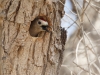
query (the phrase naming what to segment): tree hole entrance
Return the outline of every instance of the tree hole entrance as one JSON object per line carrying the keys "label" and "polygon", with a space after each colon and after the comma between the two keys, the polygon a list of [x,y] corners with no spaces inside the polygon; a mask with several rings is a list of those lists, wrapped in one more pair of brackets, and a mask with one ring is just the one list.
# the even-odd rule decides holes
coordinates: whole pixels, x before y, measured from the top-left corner
{"label": "tree hole entrance", "polygon": [[50,27],[49,22],[47,18],[43,16],[38,16],[40,17],[37,17],[32,21],[31,22],[29,30],[30,35],[33,37],[37,37],[41,36],[42,32],[50,32],[51,25]]}

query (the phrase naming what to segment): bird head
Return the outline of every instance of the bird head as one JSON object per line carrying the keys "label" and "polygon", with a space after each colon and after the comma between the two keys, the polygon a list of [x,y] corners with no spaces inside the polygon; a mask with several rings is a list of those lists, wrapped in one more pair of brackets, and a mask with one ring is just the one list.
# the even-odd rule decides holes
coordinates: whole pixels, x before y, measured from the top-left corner
{"label": "bird head", "polygon": [[48,28],[52,28],[48,25],[48,22],[42,18],[41,18],[37,20],[37,24],[41,27],[43,31],[45,31],[49,32]]}

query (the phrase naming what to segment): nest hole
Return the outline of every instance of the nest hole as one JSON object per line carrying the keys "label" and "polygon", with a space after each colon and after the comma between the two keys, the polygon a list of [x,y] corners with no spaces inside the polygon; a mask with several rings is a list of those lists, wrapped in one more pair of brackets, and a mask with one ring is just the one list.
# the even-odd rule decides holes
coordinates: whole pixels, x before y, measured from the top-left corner
{"label": "nest hole", "polygon": [[44,36],[44,35],[46,31],[49,32],[51,27],[51,25],[49,20],[50,19],[45,16],[39,16],[37,17],[32,21],[31,22],[29,29],[29,32],[30,36],[35,37],[39,37]]}

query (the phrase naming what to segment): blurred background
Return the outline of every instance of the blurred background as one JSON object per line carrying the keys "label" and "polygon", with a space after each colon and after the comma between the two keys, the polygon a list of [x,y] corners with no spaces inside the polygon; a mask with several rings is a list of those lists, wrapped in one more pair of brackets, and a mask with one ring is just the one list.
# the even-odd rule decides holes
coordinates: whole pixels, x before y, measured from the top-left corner
{"label": "blurred background", "polygon": [[60,3],[64,5],[65,14],[62,19],[61,22],[61,26],[66,29],[67,33],[67,38],[65,48],[65,50],[63,54],[63,61],[60,72],[60,75],[100,75],[100,0],[66,0],[66,3],[64,4],[59,0]]}

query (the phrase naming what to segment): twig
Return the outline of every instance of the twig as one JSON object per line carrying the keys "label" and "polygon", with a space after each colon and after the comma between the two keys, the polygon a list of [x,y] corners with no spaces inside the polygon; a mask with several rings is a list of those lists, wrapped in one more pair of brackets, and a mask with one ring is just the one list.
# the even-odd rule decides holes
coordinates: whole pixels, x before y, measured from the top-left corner
{"label": "twig", "polygon": [[[86,72],[88,72],[88,73],[90,72],[86,70],[74,62],[73,62],[75,65]],[[94,75],[96,74],[92,73],[90,73]]]}
{"label": "twig", "polygon": [[65,6],[72,14],[77,15],[77,14],[72,11],[66,6],[65,5],[64,3],[59,0],[58,0],[61,4]]}

